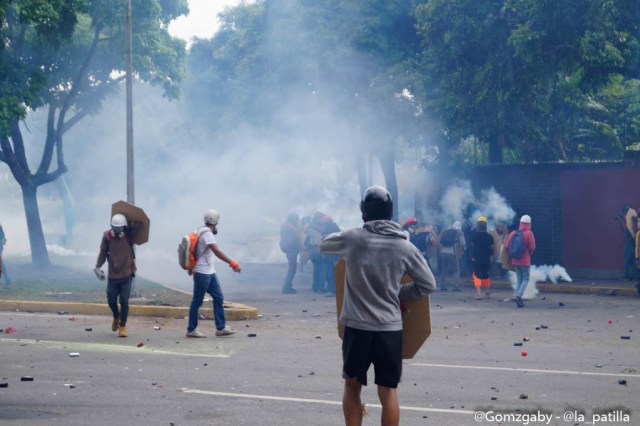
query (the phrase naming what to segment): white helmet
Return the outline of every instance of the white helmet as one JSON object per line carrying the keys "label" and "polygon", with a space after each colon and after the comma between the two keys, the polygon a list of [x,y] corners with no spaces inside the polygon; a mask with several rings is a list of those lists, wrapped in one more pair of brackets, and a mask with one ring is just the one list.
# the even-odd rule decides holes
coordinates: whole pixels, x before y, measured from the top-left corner
{"label": "white helmet", "polygon": [[219,221],[220,217],[220,215],[216,210],[212,209],[209,210],[204,213],[204,223],[207,225],[217,225]]}
{"label": "white helmet", "polygon": [[114,227],[123,227],[127,226],[127,220],[125,216],[121,214],[116,214],[112,217],[111,222],[111,226]]}

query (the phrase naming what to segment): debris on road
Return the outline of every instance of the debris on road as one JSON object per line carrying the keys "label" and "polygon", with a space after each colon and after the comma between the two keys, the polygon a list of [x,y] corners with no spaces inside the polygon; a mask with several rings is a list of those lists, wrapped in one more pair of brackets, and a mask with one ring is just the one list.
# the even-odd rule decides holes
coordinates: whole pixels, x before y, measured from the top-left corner
{"label": "debris on road", "polygon": [[620,379],[619,381],[618,379],[618,384],[623,385],[627,386],[625,385],[627,385],[627,381],[624,379]]}
{"label": "debris on road", "polygon": [[17,333],[17,329],[15,327],[11,326],[4,328],[4,333],[8,334],[12,334]]}
{"label": "debris on road", "polygon": [[35,379],[31,376],[22,376],[21,379],[21,381],[32,381]]}
{"label": "debris on road", "polygon": [[68,354],[70,355],[68,356],[73,357],[79,357],[80,354],[77,352],[72,352]]}

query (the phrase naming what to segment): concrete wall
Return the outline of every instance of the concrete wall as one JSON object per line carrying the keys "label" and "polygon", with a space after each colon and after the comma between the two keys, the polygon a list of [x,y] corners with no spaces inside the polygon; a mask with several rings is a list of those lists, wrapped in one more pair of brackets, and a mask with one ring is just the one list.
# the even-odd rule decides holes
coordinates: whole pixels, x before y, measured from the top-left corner
{"label": "concrete wall", "polygon": [[506,199],[519,216],[526,213],[532,216],[533,230],[536,237],[537,249],[533,260],[535,264],[561,264],[572,276],[581,277],[613,278],[622,276],[623,262],[622,258],[624,237],[619,225],[614,219],[623,205],[629,204],[636,208],[640,207],[640,167],[635,160],[615,163],[579,164],[505,165],[476,167],[472,172],[471,180],[475,191],[493,186]]}

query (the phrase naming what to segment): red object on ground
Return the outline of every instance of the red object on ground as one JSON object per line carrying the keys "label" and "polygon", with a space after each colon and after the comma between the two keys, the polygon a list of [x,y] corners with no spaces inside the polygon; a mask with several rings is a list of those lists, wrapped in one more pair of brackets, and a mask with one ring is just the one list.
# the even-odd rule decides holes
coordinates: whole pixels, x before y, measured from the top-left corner
{"label": "red object on ground", "polygon": [[526,351],[522,351],[521,354],[523,357],[528,355],[528,352]]}
{"label": "red object on ground", "polygon": [[612,324],[614,322],[611,320],[612,319],[608,320],[608,324]]}

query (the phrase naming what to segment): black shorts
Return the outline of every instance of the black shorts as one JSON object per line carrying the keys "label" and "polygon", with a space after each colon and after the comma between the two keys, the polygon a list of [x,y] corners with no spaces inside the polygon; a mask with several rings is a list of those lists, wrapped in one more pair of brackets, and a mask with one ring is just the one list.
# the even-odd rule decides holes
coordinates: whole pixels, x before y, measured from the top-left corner
{"label": "black shorts", "polygon": [[396,389],[401,378],[402,368],[402,331],[367,331],[346,327],[342,346],[343,358],[343,379],[356,377],[360,384],[367,386],[367,372],[370,365],[374,364],[375,384]]}

